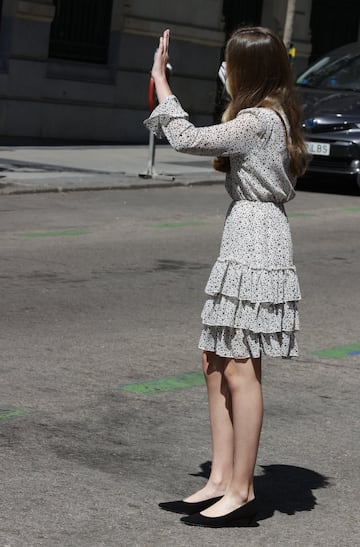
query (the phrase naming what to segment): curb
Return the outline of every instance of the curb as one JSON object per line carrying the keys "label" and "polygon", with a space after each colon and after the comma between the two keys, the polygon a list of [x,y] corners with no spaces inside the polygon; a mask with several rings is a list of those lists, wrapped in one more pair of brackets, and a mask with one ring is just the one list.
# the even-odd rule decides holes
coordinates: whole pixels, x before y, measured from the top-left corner
{"label": "curb", "polygon": [[175,176],[162,178],[161,176],[149,179],[138,176],[129,176],[124,180],[105,183],[100,184],[98,180],[91,184],[84,181],[83,185],[75,182],[67,184],[62,180],[63,183],[52,181],[56,183],[50,186],[46,178],[41,185],[37,183],[33,185],[24,185],[20,182],[12,181],[0,183],[0,195],[6,196],[11,195],[18,195],[44,193],[55,193],[112,190],[128,190],[179,187],[204,186],[219,184],[224,184],[224,177],[220,178],[209,173],[208,177],[186,177],[181,178]]}

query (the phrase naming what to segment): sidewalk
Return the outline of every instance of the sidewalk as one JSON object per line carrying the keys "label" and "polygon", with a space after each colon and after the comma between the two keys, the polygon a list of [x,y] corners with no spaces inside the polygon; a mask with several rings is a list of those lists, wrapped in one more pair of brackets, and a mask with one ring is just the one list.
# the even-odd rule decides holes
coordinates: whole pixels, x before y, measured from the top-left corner
{"label": "sidewalk", "polygon": [[148,148],[145,144],[133,146],[99,146],[13,147],[0,147],[0,194],[11,194],[87,190],[121,189],[220,183],[224,182],[224,175],[213,170],[211,164],[211,158],[178,153],[171,149],[170,145],[160,145],[156,146],[155,167],[152,177],[146,176],[148,168]]}

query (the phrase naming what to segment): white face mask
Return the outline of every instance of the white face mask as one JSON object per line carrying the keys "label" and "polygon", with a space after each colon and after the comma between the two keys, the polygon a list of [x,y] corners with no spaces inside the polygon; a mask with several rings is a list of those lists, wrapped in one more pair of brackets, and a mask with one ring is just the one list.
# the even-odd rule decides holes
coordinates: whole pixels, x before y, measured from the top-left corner
{"label": "white face mask", "polygon": [[223,85],[226,85],[226,63],[227,62],[223,61],[219,68],[218,72],[218,76]]}
{"label": "white face mask", "polygon": [[218,76],[220,80],[225,87],[226,90],[229,95],[231,95],[228,83],[228,81],[226,73],[226,63],[227,62],[223,61],[219,68],[218,72]]}

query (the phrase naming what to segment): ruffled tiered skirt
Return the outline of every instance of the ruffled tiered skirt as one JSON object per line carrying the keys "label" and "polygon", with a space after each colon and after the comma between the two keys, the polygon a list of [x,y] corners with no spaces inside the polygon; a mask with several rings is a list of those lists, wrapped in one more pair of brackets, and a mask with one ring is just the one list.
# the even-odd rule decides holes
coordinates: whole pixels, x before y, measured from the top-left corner
{"label": "ruffled tiered skirt", "polygon": [[235,358],[259,357],[263,354],[273,357],[291,357],[299,355],[295,335],[299,327],[297,303],[301,298],[296,269],[293,263],[292,241],[286,214],[282,205],[273,203],[242,200],[232,203],[227,213],[219,257],[211,272],[205,291],[208,296],[202,312],[203,328],[199,344],[200,349],[214,352],[220,356]]}

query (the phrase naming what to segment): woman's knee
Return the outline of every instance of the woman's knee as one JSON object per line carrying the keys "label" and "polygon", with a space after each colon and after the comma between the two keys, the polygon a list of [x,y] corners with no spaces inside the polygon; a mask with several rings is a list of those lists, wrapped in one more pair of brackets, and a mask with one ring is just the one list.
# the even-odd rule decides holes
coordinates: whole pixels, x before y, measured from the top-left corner
{"label": "woman's knee", "polygon": [[261,363],[260,359],[246,358],[248,359],[228,359],[224,371],[224,376],[230,388],[235,388],[240,386],[249,384],[255,381],[260,381],[261,377]]}
{"label": "woman's knee", "polygon": [[224,371],[224,376],[227,382],[230,386],[238,382],[240,378],[244,376],[244,372],[242,366],[246,361],[244,360],[228,359]]}

